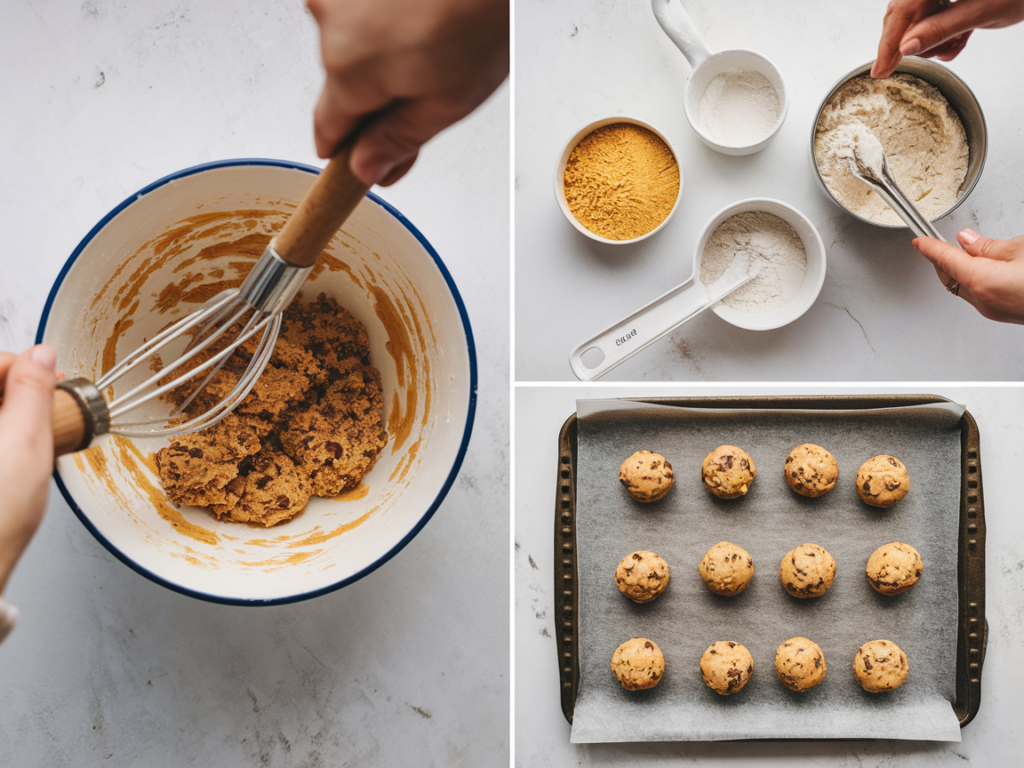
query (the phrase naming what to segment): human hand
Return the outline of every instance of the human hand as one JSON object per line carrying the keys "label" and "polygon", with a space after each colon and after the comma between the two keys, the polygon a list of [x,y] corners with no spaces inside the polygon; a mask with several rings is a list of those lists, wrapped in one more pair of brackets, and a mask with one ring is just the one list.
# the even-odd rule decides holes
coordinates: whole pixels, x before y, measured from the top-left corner
{"label": "human hand", "polygon": [[413,164],[421,146],[442,130],[468,115],[490,95],[507,76],[509,67],[509,0],[307,0],[307,5],[320,26],[322,55],[327,78],[313,117],[317,152],[322,159],[332,156],[340,142],[359,125],[360,129],[350,160],[353,173],[368,185],[390,185],[403,176]]}
{"label": "human hand", "polygon": [[54,372],[56,355],[53,349],[44,345],[38,345],[17,356],[0,351],[0,389],[4,397],[0,405],[0,486],[3,490],[3,499],[0,503],[0,594],[4,588],[12,570],[39,525],[46,505],[50,476],[53,466],[52,403],[57,377]]}
{"label": "human hand", "polygon": [[914,247],[932,262],[944,283],[950,276],[957,280],[961,285],[958,295],[974,306],[983,317],[1002,322],[1024,323],[1024,236],[1006,240],[985,238],[970,229],[964,229],[956,236],[963,250],[933,238],[917,238],[913,240]]}
{"label": "human hand", "polygon": [[886,11],[876,60],[871,71],[871,76],[877,79],[891,75],[904,56],[914,55],[938,58],[943,61],[952,61],[964,47],[974,29],[1006,27],[1024,20],[1024,0],[960,0],[952,3],[942,0],[891,0]]}

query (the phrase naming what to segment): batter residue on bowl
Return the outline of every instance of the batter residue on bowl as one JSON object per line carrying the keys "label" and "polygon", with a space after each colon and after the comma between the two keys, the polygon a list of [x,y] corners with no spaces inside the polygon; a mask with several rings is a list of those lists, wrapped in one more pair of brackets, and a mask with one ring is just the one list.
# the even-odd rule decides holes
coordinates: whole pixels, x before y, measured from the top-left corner
{"label": "batter residue on bowl", "polygon": [[851,123],[862,123],[880,140],[895,180],[904,193],[926,217],[933,220],[955,206],[967,172],[968,148],[965,131],[958,115],[938,89],[920,78],[904,73],[898,73],[886,78],[876,80],[867,75],[854,78],[840,87],[823,108],[816,129],[814,159],[826,186],[839,203],[855,214],[881,224],[902,225],[903,221],[873,190],[851,174],[848,163],[850,131],[842,127]]}
{"label": "batter residue on bowl", "polygon": [[[233,413],[209,429],[176,438],[171,445],[157,452],[157,465],[163,486],[171,502],[207,508],[220,519],[271,526],[292,518],[303,510],[311,496],[333,497],[357,486],[388,441],[382,421],[383,400],[379,371],[370,365],[368,336],[361,322],[322,293],[311,303],[295,302],[285,311],[281,331],[270,362],[250,393]],[[184,413],[190,418],[208,410],[231,391],[258,344],[258,335],[241,347]],[[173,393],[180,404],[189,391]]]}

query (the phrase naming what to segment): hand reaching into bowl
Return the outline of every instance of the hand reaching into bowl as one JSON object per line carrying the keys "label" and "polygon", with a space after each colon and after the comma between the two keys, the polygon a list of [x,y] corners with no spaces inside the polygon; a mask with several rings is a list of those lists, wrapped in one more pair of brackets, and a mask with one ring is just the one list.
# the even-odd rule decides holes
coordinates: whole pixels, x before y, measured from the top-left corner
{"label": "hand reaching into bowl", "polygon": [[952,61],[965,46],[973,30],[983,28],[1002,28],[1024,20],[1024,0],[962,0],[952,3],[947,0],[891,0],[886,11],[876,61],[871,72],[871,77],[880,78],[890,76],[903,57],[913,55],[938,58],[943,61]]}
{"label": "hand reaching into bowl", "polygon": [[52,403],[57,377],[54,372],[56,355],[53,349],[44,345],[38,345],[17,356],[0,351],[0,389],[4,397],[0,405],[0,486],[3,490],[3,501],[0,505],[0,593],[2,593],[10,574],[40,523],[46,505],[50,476],[53,468]]}
{"label": "hand reaching into bowl", "polygon": [[339,143],[360,124],[362,130],[351,154],[351,171],[366,184],[388,186],[402,177],[414,163],[420,147],[439,132],[470,114],[503,82],[509,70],[509,0],[307,0],[307,5],[320,26],[322,55],[327,77],[313,118],[318,156],[331,157]]}
{"label": "hand reaching into bowl", "polygon": [[915,238],[913,244],[935,267],[944,283],[952,276],[961,284],[958,295],[974,306],[983,317],[1002,322],[1024,323],[1024,236],[1003,240],[982,237],[970,229],[964,229],[958,235],[958,241],[964,250],[932,238]]}

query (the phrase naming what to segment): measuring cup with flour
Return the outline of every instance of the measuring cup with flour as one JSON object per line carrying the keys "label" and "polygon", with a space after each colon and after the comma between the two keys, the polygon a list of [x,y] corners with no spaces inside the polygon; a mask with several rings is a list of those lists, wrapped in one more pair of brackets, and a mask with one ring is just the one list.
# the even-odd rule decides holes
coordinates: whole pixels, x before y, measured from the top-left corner
{"label": "measuring cup with flour", "polygon": [[693,257],[691,278],[574,348],[568,357],[575,377],[585,382],[597,379],[709,308],[732,325],[751,330],[773,330],[795,321],[813,305],[823,285],[827,256],[822,239],[810,220],[794,208],[776,199],[747,199],[724,208],[713,216],[698,239]]}
{"label": "measuring cup with flour", "polygon": [[753,154],[765,148],[784,122],[788,109],[788,97],[783,77],[775,65],[765,57],[747,49],[732,49],[711,53],[705,45],[681,3],[672,4],[671,0],[652,0],[654,15],[664,31],[685,56],[693,69],[684,94],[684,111],[692,128],[706,145],[719,152],[730,155]]}

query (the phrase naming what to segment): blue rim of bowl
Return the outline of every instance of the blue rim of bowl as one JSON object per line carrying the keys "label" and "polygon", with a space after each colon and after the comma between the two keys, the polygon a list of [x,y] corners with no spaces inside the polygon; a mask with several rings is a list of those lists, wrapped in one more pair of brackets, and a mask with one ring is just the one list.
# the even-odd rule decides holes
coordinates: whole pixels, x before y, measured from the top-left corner
{"label": "blue rim of bowl", "polygon": [[[385,554],[360,571],[334,584],[312,591],[281,598],[257,599],[228,598],[186,588],[162,578],[129,558],[102,535],[77,504],[55,468],[53,476],[62,495],[81,522],[108,551],[124,564],[152,581],[173,591],[210,602],[229,605],[264,606],[290,604],[330,593],[357,581],[373,572],[395,556],[422,530],[444,500],[462,465],[468,446],[474,421],[477,395],[477,365],[474,340],[468,314],[460,294],[449,272],[440,257],[422,233],[396,208],[372,192],[368,192],[367,197],[393,215],[427,251],[446,282],[458,309],[465,333],[470,371],[470,394],[463,437],[451,470],[434,501],[413,528]],[[53,302],[67,274],[85,247],[113,218],[139,198],[174,180],[210,170],[240,166],[269,166],[320,174],[321,168],[296,162],[259,158],[243,158],[199,164],[170,174],[150,184],[124,200],[97,223],[81,241],[63,266],[47,298],[34,343],[41,343]]]}

